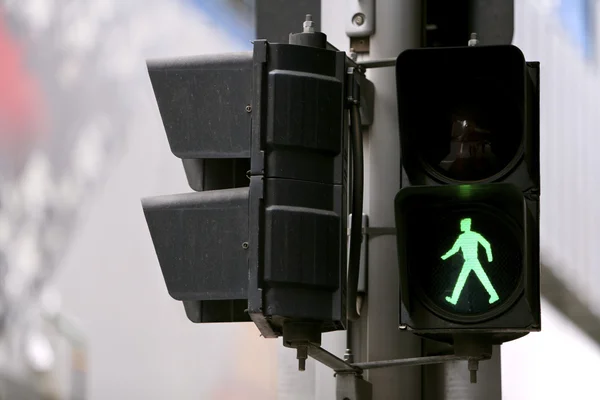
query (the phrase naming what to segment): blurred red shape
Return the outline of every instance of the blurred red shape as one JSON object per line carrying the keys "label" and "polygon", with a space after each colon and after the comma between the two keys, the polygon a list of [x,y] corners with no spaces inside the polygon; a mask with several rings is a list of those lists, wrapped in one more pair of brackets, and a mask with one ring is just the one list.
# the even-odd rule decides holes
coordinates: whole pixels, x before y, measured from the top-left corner
{"label": "blurred red shape", "polygon": [[24,58],[24,51],[16,39],[10,32],[2,13],[0,14],[0,147],[8,148],[29,143],[39,137],[46,127],[45,109],[43,99],[43,93],[38,81],[27,67]]}

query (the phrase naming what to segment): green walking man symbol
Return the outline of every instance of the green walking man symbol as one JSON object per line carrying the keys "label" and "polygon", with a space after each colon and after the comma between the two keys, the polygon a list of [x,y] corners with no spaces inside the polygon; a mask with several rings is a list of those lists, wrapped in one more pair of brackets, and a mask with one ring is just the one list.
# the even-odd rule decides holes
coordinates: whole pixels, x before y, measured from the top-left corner
{"label": "green walking man symbol", "polygon": [[471,271],[474,272],[490,296],[489,303],[491,304],[495,302],[499,299],[498,295],[478,259],[478,245],[481,244],[484,248],[486,252],[488,261],[492,263],[493,259],[490,243],[480,234],[471,230],[471,218],[463,218],[460,222],[461,233],[450,250],[440,258],[445,260],[461,250],[463,255],[464,263],[453,291],[452,296],[447,296],[446,299],[451,304],[456,305],[464,286]]}

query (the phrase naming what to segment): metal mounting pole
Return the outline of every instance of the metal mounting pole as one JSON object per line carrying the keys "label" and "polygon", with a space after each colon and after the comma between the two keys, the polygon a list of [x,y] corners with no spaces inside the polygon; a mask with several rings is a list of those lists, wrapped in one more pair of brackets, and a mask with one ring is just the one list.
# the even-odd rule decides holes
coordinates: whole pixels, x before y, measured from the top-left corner
{"label": "metal mounting pole", "polygon": [[[415,357],[421,356],[421,340],[412,334],[399,330],[398,267],[395,235],[381,235],[369,237],[368,246],[368,262],[366,302],[363,306],[360,320],[353,324],[353,350],[355,362],[364,362]],[[400,156],[395,69],[388,67],[367,70],[367,76],[375,85],[374,118],[370,131],[365,133],[365,202],[364,213],[368,215],[370,226],[383,228],[395,226],[393,200],[400,187]],[[421,0],[375,0],[375,33],[369,38],[369,54],[359,55],[358,61],[377,60],[395,58],[405,49],[421,47]],[[421,399],[421,367],[413,366],[408,368],[385,368],[365,371],[364,378],[373,384],[373,400]]]}
{"label": "metal mounting pole", "polygon": [[[473,400],[483,398],[494,400],[501,398],[499,348],[495,347],[492,359],[479,363],[478,384],[469,383],[472,375],[465,361],[460,361],[420,367],[424,360],[401,360],[394,360],[441,354],[430,348],[422,350],[422,339],[398,329],[399,302],[398,297],[398,269],[395,235],[369,236],[368,244],[367,295],[361,311],[361,318],[352,325],[352,352],[355,366],[364,369],[362,377],[372,384],[372,393],[360,393],[371,400],[422,399],[426,400],[457,399]],[[357,60],[367,71],[367,76],[375,85],[375,102],[373,123],[369,131],[365,133],[365,204],[363,212],[368,215],[371,229],[393,230],[394,224],[393,200],[400,186],[400,157],[394,60],[404,49],[421,47],[422,0],[375,0],[376,32],[368,38],[368,54],[360,53]],[[330,40],[345,16],[343,12],[323,14],[323,26]],[[349,374],[338,374],[340,380],[349,379],[337,388],[347,388],[351,394],[363,383]],[[342,11],[349,0],[328,0],[327,7]],[[406,368],[379,368],[390,362],[410,366]],[[338,391],[338,398],[345,398],[344,394]],[[449,349],[445,348],[442,354],[448,354]],[[391,360],[379,363],[372,363],[380,360]]]}

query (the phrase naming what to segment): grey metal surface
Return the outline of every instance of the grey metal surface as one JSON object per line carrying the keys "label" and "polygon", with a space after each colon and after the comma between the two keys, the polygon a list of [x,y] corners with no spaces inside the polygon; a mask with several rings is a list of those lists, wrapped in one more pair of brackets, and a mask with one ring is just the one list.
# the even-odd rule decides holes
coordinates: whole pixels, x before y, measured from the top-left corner
{"label": "grey metal surface", "polygon": [[372,400],[372,390],[373,392],[372,384],[361,377],[354,374],[338,374],[336,377],[336,400]]}
{"label": "grey metal surface", "polygon": [[280,43],[288,43],[288,35],[292,32],[298,32],[306,15],[311,13],[315,31],[321,31],[321,0],[296,0],[292,1],[284,0],[255,0],[255,30],[257,39],[265,39],[271,42]]}
{"label": "grey metal surface", "polygon": [[491,359],[479,362],[479,369],[477,373],[477,383],[470,383],[470,372],[465,361],[459,361],[441,364],[429,365],[423,368],[423,391],[422,400],[501,400],[502,396],[500,352],[500,348],[495,345]]}
{"label": "grey metal surface", "polygon": [[[398,274],[395,236],[376,236],[369,239],[368,248],[368,294],[361,318],[355,325],[353,347],[356,362],[374,361],[397,358],[416,357],[421,355],[421,339],[398,329],[399,306],[398,301]],[[380,68],[367,71],[367,76],[375,84],[375,102],[374,121],[370,131],[365,133],[365,203],[364,212],[369,215],[370,226],[383,227],[394,226],[394,213],[393,200],[399,188],[399,139],[397,117],[397,104],[395,86],[395,72],[393,68]],[[403,49],[420,46],[420,30],[421,2],[417,0],[393,1],[379,0],[376,5],[377,30],[370,40],[370,54],[364,58],[380,59],[397,57]],[[379,369],[365,372],[365,378],[373,384],[373,400],[402,399],[420,399],[420,368],[413,367],[401,370],[390,368]]]}
{"label": "grey metal surface", "polygon": [[491,45],[502,44],[509,44],[512,42],[514,29],[513,19],[514,11],[514,2],[520,0],[479,0],[470,2],[470,10],[472,14],[470,25],[472,32],[477,32],[479,39],[483,43]]}

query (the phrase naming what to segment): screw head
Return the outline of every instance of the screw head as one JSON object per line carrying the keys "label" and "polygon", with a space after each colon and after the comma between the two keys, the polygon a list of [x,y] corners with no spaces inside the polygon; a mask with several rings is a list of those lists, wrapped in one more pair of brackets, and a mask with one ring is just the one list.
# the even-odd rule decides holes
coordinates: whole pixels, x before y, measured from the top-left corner
{"label": "screw head", "polygon": [[364,24],[365,20],[365,15],[361,13],[358,13],[354,15],[352,19],[353,24],[354,24],[358,26],[362,26]]}
{"label": "screw head", "polygon": [[242,248],[244,249],[248,249],[249,247],[249,246],[248,242],[243,242],[242,244]]}
{"label": "screw head", "polygon": [[252,111],[252,107],[249,105],[248,104],[245,108],[246,112],[250,113]]}

